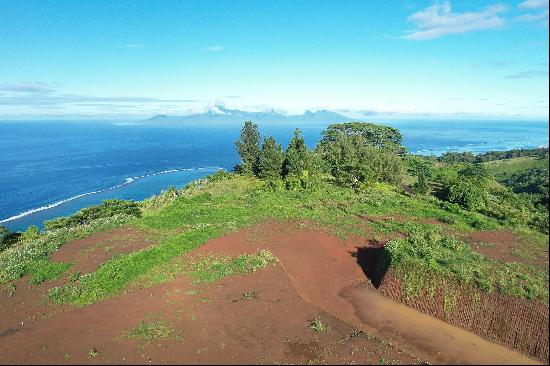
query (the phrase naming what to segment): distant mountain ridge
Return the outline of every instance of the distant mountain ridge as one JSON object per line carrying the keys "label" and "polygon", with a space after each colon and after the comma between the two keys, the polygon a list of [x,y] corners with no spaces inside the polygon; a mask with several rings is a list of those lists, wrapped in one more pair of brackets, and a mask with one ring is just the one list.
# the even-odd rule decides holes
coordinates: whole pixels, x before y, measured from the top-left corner
{"label": "distant mountain ridge", "polygon": [[321,123],[335,123],[355,120],[351,118],[338,113],[327,110],[320,110],[314,112],[307,110],[302,114],[298,115],[286,115],[275,111],[255,112],[251,112],[234,109],[230,109],[220,105],[216,105],[208,111],[203,113],[181,116],[158,115],[142,121],[142,123],[149,124],[172,124],[195,123],[222,123],[243,122],[247,120],[251,120],[255,122],[280,123],[310,123],[314,122]]}

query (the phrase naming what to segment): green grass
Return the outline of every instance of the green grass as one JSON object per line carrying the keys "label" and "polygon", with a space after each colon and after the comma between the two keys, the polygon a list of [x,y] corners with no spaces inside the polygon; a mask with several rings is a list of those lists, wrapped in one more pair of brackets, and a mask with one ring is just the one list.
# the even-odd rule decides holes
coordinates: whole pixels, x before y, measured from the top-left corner
{"label": "green grass", "polygon": [[225,277],[253,272],[277,262],[277,258],[270,252],[266,250],[262,250],[257,253],[252,255],[248,255],[244,254],[234,259],[227,257],[217,257],[211,256],[198,260],[191,265],[191,270],[190,274],[194,277],[196,283],[209,283],[217,281]]}
{"label": "green grass", "polygon": [[383,268],[388,265],[395,269],[397,276],[402,279],[406,295],[411,298],[425,292],[433,294],[437,288],[452,291],[453,285],[463,285],[475,287],[485,292],[497,291],[503,294],[541,301],[548,303],[548,271],[542,268],[519,263],[506,263],[488,258],[476,252],[467,244],[451,236],[443,234],[440,227],[418,226],[410,225],[407,238],[390,241],[386,247],[385,259],[379,265]]}
{"label": "green grass", "polygon": [[154,340],[166,340],[170,339],[179,340],[183,340],[183,335],[172,326],[168,324],[163,320],[158,317],[152,316],[148,316],[147,319],[141,321],[139,325],[126,333],[127,339],[144,341],[148,343]]}
{"label": "green grass", "polygon": [[[157,246],[113,258],[100,266],[97,271],[81,277],[76,283],[52,290],[49,296],[56,301],[82,305],[89,304],[116,294],[136,281],[148,276],[180,256],[193,250],[211,239],[244,227],[250,226],[268,219],[285,220],[307,220],[338,235],[357,234],[364,222],[361,216],[398,214],[421,218],[435,218],[461,230],[494,229],[501,227],[497,221],[476,213],[464,211],[454,205],[448,205],[434,199],[409,197],[386,185],[376,184],[362,191],[355,191],[328,183],[320,183],[316,189],[291,191],[269,189],[266,183],[249,177],[236,176],[231,179],[192,187],[173,199],[144,213],[143,217],[132,222],[137,227],[164,233],[164,237]],[[161,275],[157,280],[164,280]]]}
{"label": "green grass", "polygon": [[498,180],[503,177],[509,174],[528,170],[536,168],[544,168],[548,169],[549,165],[549,159],[540,159],[533,157],[519,157],[521,158],[516,158],[492,161],[484,163],[483,164],[487,169],[489,173],[495,176]]}
{"label": "green grass", "polygon": [[38,260],[31,263],[27,268],[27,272],[30,277],[30,284],[39,284],[48,281],[52,280],[57,279],[67,270],[73,265],[70,263],[52,262],[45,260]]}
{"label": "green grass", "polygon": [[[185,254],[190,252],[213,238],[271,219],[282,221],[291,220],[307,221],[310,225],[324,228],[333,234],[344,238],[348,235],[364,235],[367,225],[366,216],[396,216],[420,219],[431,218],[447,224],[454,229],[467,231],[501,229],[502,225],[496,220],[478,213],[465,211],[456,205],[442,202],[432,197],[410,197],[397,188],[382,184],[372,184],[359,190],[354,190],[334,185],[329,179],[319,182],[314,189],[287,190],[250,177],[234,175],[217,181],[200,180],[179,191],[171,190],[147,200],[142,205],[142,218],[102,218],[89,224],[66,229],[48,231],[37,239],[0,253],[0,283],[5,283],[29,273],[31,268],[47,267],[46,272],[55,270],[44,263],[48,255],[68,241],[89,235],[94,232],[117,226],[128,225],[155,233],[157,245],[128,254],[119,255],[106,261],[94,272],[78,277],[71,278],[72,283],[51,289],[50,298],[56,302],[86,305],[114,295],[144,279],[157,283],[170,278],[163,269]],[[225,273],[238,272],[244,262],[240,260],[217,264],[202,271],[197,269],[195,275],[198,280],[206,282]],[[369,224],[380,232],[410,231],[407,223],[389,221]],[[525,228],[526,233],[533,232]]]}

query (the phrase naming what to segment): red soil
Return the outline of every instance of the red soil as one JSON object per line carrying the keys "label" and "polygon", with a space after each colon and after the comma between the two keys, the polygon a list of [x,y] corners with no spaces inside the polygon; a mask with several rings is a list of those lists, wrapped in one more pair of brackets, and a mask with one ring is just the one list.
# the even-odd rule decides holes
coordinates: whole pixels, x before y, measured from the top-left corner
{"label": "red soil", "polygon": [[53,261],[74,263],[71,271],[76,272],[87,273],[95,271],[99,265],[115,255],[125,253],[130,253],[153,245],[155,242],[152,235],[136,229],[123,227],[93,234],[89,237],[73,241],[63,246],[51,255],[52,262]]}
{"label": "red soil", "polygon": [[[7,313],[3,313],[0,331],[0,363],[283,363],[377,363],[386,362],[417,363],[422,360],[432,363],[531,363],[531,359],[443,322],[434,324],[424,319],[425,315],[412,309],[396,310],[395,303],[366,286],[365,268],[358,265],[357,248],[372,247],[366,239],[340,240],[321,231],[270,222],[212,240],[190,255],[221,254],[235,256],[268,248],[280,261],[279,265],[261,270],[253,274],[226,278],[208,286],[195,286],[185,276],[147,289],[138,289],[89,306],[55,313],[32,323],[25,322],[28,311],[13,312],[9,303]],[[135,327],[150,314],[155,314],[180,333],[184,338],[147,342],[128,339],[125,332]],[[313,318],[319,318],[332,328],[328,333],[316,333],[307,326]],[[79,256],[86,246],[72,254],[56,254],[68,261]],[[254,298],[246,301],[241,294],[254,291]],[[100,353],[95,357],[88,356],[92,347]],[[30,295],[31,291],[18,294],[19,287],[13,297]],[[19,324],[23,319],[24,325],[16,328],[4,324]],[[95,246],[100,241],[97,237],[88,243]],[[39,298],[44,291],[35,291],[32,296]]]}
{"label": "red soil", "polygon": [[513,251],[522,251],[522,244],[519,239],[514,233],[508,230],[503,230],[499,231],[481,231],[469,233],[464,239],[471,243],[475,250],[489,257],[510,263],[513,262],[538,265],[548,268],[548,251],[544,251],[544,253],[540,253],[532,258],[524,256],[519,256]]}

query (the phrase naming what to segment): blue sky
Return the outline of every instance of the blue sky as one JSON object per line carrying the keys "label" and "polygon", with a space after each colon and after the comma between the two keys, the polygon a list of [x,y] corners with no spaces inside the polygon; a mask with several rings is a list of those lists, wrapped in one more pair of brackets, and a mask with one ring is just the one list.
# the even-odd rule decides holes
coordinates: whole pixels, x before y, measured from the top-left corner
{"label": "blue sky", "polygon": [[0,0],[0,118],[141,118],[160,113],[186,114],[204,111],[216,104],[248,110],[275,110],[298,114],[307,109],[329,109],[353,115],[386,118],[516,118],[548,120],[548,0],[488,1],[301,1],[295,0],[205,1],[62,1]]}

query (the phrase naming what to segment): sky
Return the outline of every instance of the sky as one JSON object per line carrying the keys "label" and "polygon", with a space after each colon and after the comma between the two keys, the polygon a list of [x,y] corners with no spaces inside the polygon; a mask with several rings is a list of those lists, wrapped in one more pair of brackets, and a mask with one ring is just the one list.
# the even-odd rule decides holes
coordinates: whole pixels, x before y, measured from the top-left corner
{"label": "sky", "polygon": [[548,0],[472,1],[291,0],[109,1],[0,0],[0,119],[73,118],[145,118],[158,114],[181,115],[203,112],[218,104],[249,111],[274,110],[290,114],[326,109],[357,117],[374,116],[386,118],[476,118],[549,120]]}

